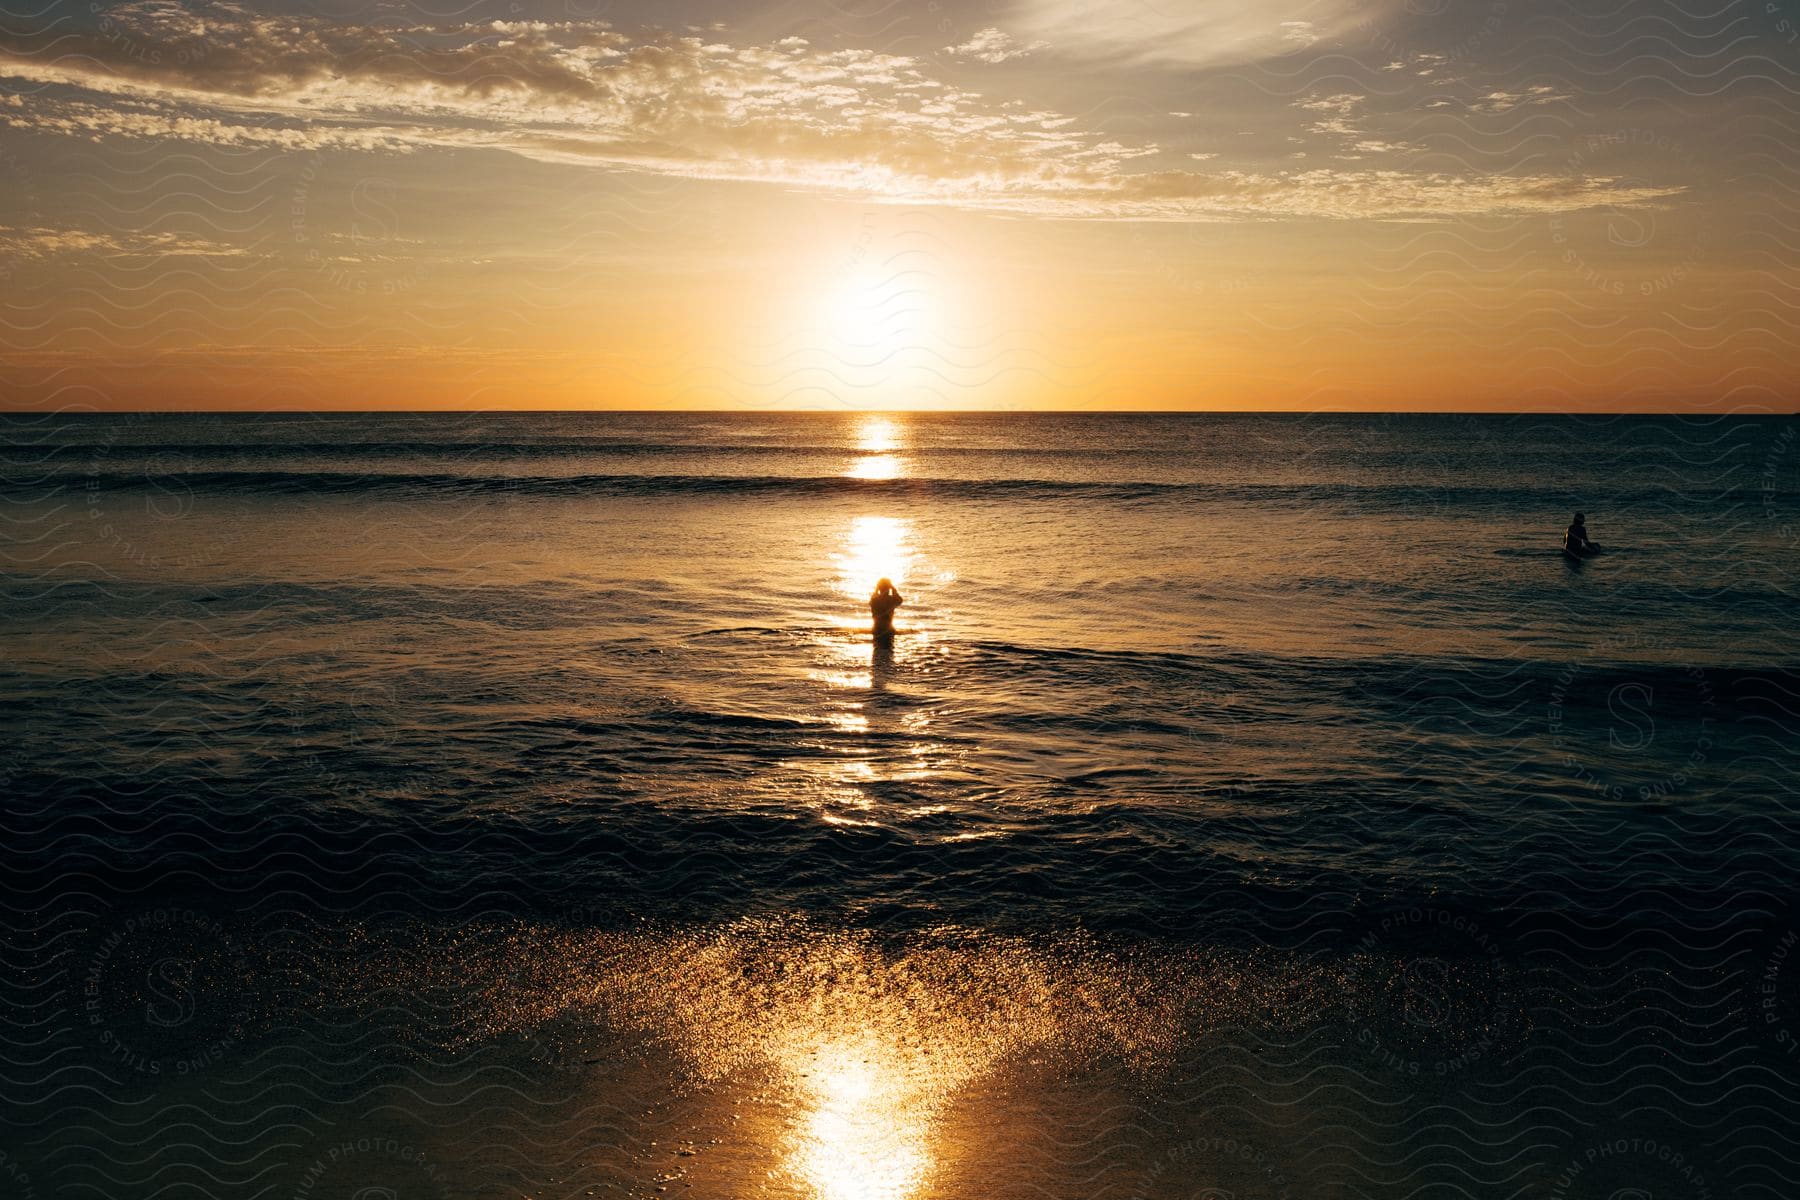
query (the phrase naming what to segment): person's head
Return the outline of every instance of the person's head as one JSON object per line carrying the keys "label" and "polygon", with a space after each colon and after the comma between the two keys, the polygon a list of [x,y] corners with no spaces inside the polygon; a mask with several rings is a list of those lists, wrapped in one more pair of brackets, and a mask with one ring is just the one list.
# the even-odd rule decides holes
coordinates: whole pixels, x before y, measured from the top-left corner
{"label": "person's head", "polygon": [[1573,524],[1576,526],[1583,526],[1585,522],[1585,518],[1584,514],[1580,512],[1576,512],[1573,516]]}
{"label": "person's head", "polygon": [[883,577],[877,582],[876,589],[877,592],[882,592],[894,590],[894,586],[889,578]]}

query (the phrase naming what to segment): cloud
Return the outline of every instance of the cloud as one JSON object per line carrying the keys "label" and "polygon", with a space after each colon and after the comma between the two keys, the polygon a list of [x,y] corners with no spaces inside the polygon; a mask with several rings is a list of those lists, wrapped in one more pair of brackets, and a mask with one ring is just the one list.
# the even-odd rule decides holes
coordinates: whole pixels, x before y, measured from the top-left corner
{"label": "cloud", "polygon": [[1223,0],[1184,0],[1175,4],[1152,0],[1017,0],[1011,19],[1013,26],[1050,43],[1056,53],[1186,67],[1206,67],[1249,63],[1296,52],[1324,40],[1373,30],[1376,22],[1400,6],[1401,0]]}
{"label": "cloud", "polygon": [[1340,93],[1327,96],[1311,97],[1295,102],[1296,107],[1309,111],[1326,114],[1323,118],[1307,126],[1312,132],[1348,136],[1354,136],[1363,133],[1357,122],[1357,114],[1366,98],[1350,93]]}
{"label": "cloud", "polygon": [[113,137],[179,140],[228,147],[259,146],[287,150],[321,150],[326,149],[408,151],[423,145],[419,130],[401,127],[343,127],[326,124],[303,126],[266,119],[211,116],[171,109],[131,98],[111,105],[77,101],[35,100],[28,115],[0,114],[0,123],[19,128],[95,139]]}
{"label": "cloud", "polygon": [[35,259],[75,254],[96,254],[110,256],[148,257],[182,256],[216,258],[246,257],[248,250],[176,233],[107,233],[63,228],[0,226],[0,257]]}
{"label": "cloud", "polygon": [[1325,115],[1307,126],[1309,132],[1342,138],[1343,150],[1334,157],[1346,160],[1360,159],[1364,154],[1414,152],[1421,148],[1415,143],[1370,136],[1363,124],[1362,108],[1368,98],[1352,93],[1338,93],[1334,95],[1311,97],[1296,102],[1296,107]]}
{"label": "cloud", "polygon": [[1177,172],[1137,175],[1119,190],[1119,199],[1147,211],[1167,205],[1204,207],[1223,213],[1355,219],[1376,216],[1401,219],[1485,215],[1529,215],[1603,206],[1655,204],[1675,194],[1675,189],[1623,184],[1619,181],[1547,176],[1492,176],[1476,178],[1446,174],[1373,170],[1353,171],[1319,169],[1274,175],[1232,172],[1208,176]]}
{"label": "cloud", "polygon": [[[1211,173],[1156,168],[1157,159],[1192,162],[1149,142],[1125,142],[1081,129],[1073,117],[952,87],[915,59],[868,50],[818,47],[801,38],[745,46],[688,34],[625,35],[600,22],[497,22],[440,26],[336,23],[317,17],[255,15],[223,2],[186,6],[152,0],[104,10],[95,29],[0,33],[0,77],[78,89],[44,91],[0,107],[0,125],[92,139],[155,138],[219,145],[380,152],[486,148],[541,160],[694,178],[751,181],[895,201],[1044,216],[1184,220],[1306,216],[1391,218],[1643,202],[1659,198],[1601,178],[1408,176],[1391,172]],[[1353,97],[1326,97],[1317,110],[1349,136]]]}
{"label": "cloud", "polygon": [[1534,85],[1517,91],[1495,90],[1470,103],[1468,107],[1474,111],[1493,114],[1506,112],[1521,106],[1543,104],[1570,98],[1569,94],[1559,92],[1552,85]]}
{"label": "cloud", "polygon": [[1019,58],[1046,48],[1048,43],[1041,41],[1021,45],[1009,35],[996,28],[991,27],[979,31],[964,43],[945,48],[945,53],[952,58],[969,59],[985,63],[996,64]]}
{"label": "cloud", "polygon": [[1296,49],[1303,49],[1316,43],[1320,39],[1311,22],[1301,20],[1281,21],[1281,41]]}

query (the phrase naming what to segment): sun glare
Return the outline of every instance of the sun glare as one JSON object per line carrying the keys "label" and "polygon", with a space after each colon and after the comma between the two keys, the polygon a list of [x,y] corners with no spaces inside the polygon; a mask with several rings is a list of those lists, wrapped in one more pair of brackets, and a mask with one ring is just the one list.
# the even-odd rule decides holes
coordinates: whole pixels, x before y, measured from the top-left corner
{"label": "sun glare", "polygon": [[896,455],[863,455],[854,462],[847,473],[848,477],[870,480],[887,480],[899,477],[902,472],[902,462]]}
{"label": "sun glare", "polygon": [[872,364],[922,344],[935,335],[936,303],[923,272],[907,270],[903,264],[890,263],[881,267],[865,265],[854,268],[826,297],[822,325],[841,350],[852,353],[851,361]]}
{"label": "sun glare", "polygon": [[887,453],[900,449],[902,442],[900,425],[890,418],[883,416],[868,415],[861,418],[857,432],[858,449],[865,453]]}
{"label": "sun glare", "polygon": [[946,371],[952,370],[951,340],[947,334],[940,273],[925,269],[924,260],[904,252],[850,267],[821,283],[814,302],[810,361],[829,377],[829,387],[844,402],[862,409],[897,409],[938,406]]}
{"label": "sun glare", "polygon": [[899,1074],[890,1074],[888,1056],[868,1046],[832,1045],[820,1048],[806,1075],[809,1110],[803,1124],[794,1166],[821,1200],[902,1200],[920,1188],[930,1163],[925,1126],[917,1101]]}
{"label": "sun glare", "polygon": [[880,516],[861,516],[853,520],[837,559],[839,574],[838,588],[843,594],[860,600],[866,599],[881,578],[888,578],[898,586],[903,585],[913,557],[909,543],[911,522],[903,518]]}
{"label": "sun glare", "polygon": [[884,480],[897,478],[903,474],[905,465],[903,457],[893,452],[904,447],[902,427],[892,419],[878,416],[865,416],[856,431],[858,454],[845,473],[848,477],[872,480]]}

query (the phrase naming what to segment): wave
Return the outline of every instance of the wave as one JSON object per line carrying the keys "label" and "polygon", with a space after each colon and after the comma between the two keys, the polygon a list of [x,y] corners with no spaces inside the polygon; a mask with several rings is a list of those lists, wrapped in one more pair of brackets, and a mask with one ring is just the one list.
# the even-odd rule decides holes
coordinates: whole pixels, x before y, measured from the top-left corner
{"label": "wave", "polygon": [[[118,492],[139,491],[292,495],[364,495],[374,497],[542,496],[546,497],[723,496],[867,497],[968,499],[1065,498],[1130,501],[1170,499],[1262,505],[1327,504],[1430,511],[1449,506],[1486,506],[1510,510],[1565,509],[1581,500],[1565,490],[1485,486],[1422,487],[1399,484],[1321,484],[1177,482],[1066,479],[917,477],[879,480],[843,476],[650,474],[646,473],[510,474],[264,470],[222,470],[175,472],[106,470],[98,471],[50,471],[31,479],[16,475],[0,483],[0,496],[21,500],[43,498],[61,491]],[[1712,505],[1732,499],[1734,492],[1687,492],[1665,487],[1624,490],[1608,498],[1612,504]]]}
{"label": "wave", "polygon": [[[367,459],[373,460],[442,459],[489,461],[526,458],[655,457],[754,455],[771,458],[867,455],[875,452],[851,442],[787,443],[682,441],[560,437],[533,441],[459,441],[446,439],[291,442],[81,442],[46,440],[41,442],[0,444],[0,461],[20,463],[75,457],[97,462],[140,456],[150,461],[265,458],[270,460]],[[993,446],[909,446],[881,452],[913,458],[966,458],[971,457],[1118,460],[1122,447]],[[1127,449],[1132,458],[1183,458],[1189,453],[1181,448],[1132,446]]]}

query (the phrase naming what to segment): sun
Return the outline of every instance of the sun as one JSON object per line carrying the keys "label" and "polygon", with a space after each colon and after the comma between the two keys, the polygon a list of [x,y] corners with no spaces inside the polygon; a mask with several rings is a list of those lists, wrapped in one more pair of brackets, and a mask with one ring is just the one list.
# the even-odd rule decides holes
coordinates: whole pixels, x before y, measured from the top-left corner
{"label": "sun", "polygon": [[883,261],[858,264],[845,270],[819,292],[813,325],[818,340],[816,347],[846,400],[861,408],[911,407],[945,370],[947,351],[940,281],[927,270],[907,264],[905,255]]}
{"label": "sun", "polygon": [[860,264],[848,270],[822,299],[821,326],[840,349],[871,357],[899,352],[919,344],[927,334],[935,332],[935,304],[930,281],[922,271],[908,270],[902,262],[882,264]]}

